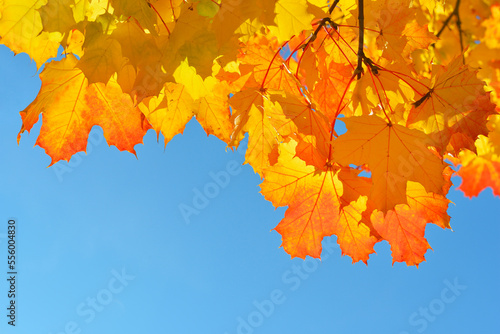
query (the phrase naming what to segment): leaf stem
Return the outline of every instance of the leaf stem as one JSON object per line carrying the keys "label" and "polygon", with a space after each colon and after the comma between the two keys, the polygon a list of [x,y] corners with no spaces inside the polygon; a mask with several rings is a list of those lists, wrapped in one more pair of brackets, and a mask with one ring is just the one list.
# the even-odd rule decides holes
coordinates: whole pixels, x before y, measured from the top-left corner
{"label": "leaf stem", "polygon": [[151,8],[153,9],[160,19],[165,27],[169,35],[171,34],[171,33],[166,23],[160,14],[154,6],[153,4],[149,3],[148,3],[150,7]]}
{"label": "leaf stem", "polygon": [[277,57],[283,48],[283,47],[287,45],[289,41],[285,41],[287,42],[283,43],[274,55],[268,67],[261,85],[260,89],[263,90],[265,89],[265,82],[269,73],[270,69],[274,62]]}
{"label": "leaf stem", "polygon": [[[350,60],[334,38],[331,35],[329,31],[327,31],[327,33],[330,38],[340,51],[349,64],[352,68],[354,71],[355,69],[355,68],[353,64],[352,64]],[[346,44],[350,46],[347,42]],[[336,31],[337,33],[339,32],[337,31]],[[340,37],[340,34],[339,35]],[[345,40],[344,41],[345,43]]]}
{"label": "leaf stem", "polygon": [[338,117],[342,111],[347,105],[347,103],[341,108],[342,101],[343,101],[352,82],[355,76],[353,75],[352,75],[349,81],[344,90],[338,106],[333,120],[331,125],[330,136],[330,140],[328,157],[327,164],[332,161],[332,151],[333,139],[334,133],[336,136],[335,127],[336,121]]}

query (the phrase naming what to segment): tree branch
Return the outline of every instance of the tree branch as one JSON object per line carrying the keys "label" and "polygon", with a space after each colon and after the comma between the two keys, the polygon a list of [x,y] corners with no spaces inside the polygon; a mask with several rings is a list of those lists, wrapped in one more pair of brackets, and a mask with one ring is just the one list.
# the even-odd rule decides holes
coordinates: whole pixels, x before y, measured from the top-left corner
{"label": "tree branch", "polygon": [[436,35],[439,39],[440,36],[448,25],[451,19],[455,16],[456,18],[456,24],[459,32],[460,44],[461,51],[462,53],[464,49],[463,40],[463,32],[461,26],[461,21],[459,11],[461,0],[457,0],[457,1],[453,10],[449,15]]}
{"label": "tree branch", "polygon": [[363,46],[364,46],[364,0],[358,0],[358,10],[359,32],[359,38],[358,55],[357,53],[358,59],[358,63],[353,75],[357,75],[356,76],[358,80],[360,79],[363,72],[363,61],[365,58]]}
{"label": "tree branch", "polygon": [[341,0],[335,0],[333,4],[331,6],[329,10],[328,14],[331,15],[334,9],[340,1]]}

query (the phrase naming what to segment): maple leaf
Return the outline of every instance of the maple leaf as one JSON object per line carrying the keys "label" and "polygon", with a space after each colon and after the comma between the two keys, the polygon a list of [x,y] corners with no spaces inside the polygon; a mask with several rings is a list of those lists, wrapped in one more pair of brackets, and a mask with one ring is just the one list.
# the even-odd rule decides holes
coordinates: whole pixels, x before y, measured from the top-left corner
{"label": "maple leaf", "polygon": [[405,262],[409,265],[417,265],[424,260],[424,255],[430,247],[424,236],[426,224],[430,222],[434,223],[443,228],[449,228],[449,217],[446,212],[450,201],[443,196],[434,194],[427,193],[423,187],[418,183],[414,182],[408,182],[407,197],[407,204],[397,204],[393,210],[389,210],[386,215],[379,211],[372,212],[371,221],[373,226],[382,238],[388,241],[391,246],[393,258],[393,262]]}
{"label": "maple leaf", "polygon": [[476,74],[461,63],[461,57],[457,57],[448,67],[434,67],[434,74],[431,80],[429,89],[425,94],[421,94],[421,98],[414,102],[414,107],[409,113],[407,124],[413,127],[423,128],[426,133],[430,134],[435,146],[441,151],[446,151],[454,134],[460,134],[464,137],[466,142],[461,145],[456,141],[451,143],[453,150],[449,150],[455,155],[463,148],[472,148],[474,140],[481,134],[487,134],[486,123],[488,116],[495,113],[495,105],[491,103],[488,95],[483,89],[484,84],[476,78]]}
{"label": "maple leaf", "polygon": [[0,3],[0,43],[7,46],[16,53],[26,52],[35,61],[39,67],[50,58],[56,56],[61,38],[60,34],[43,31],[42,21],[38,10],[44,5],[44,0],[25,0],[21,1],[15,0],[7,0]]}
{"label": "maple leaf", "polygon": [[459,188],[461,190],[469,197],[478,196],[481,191],[486,187],[491,187],[495,196],[500,196],[500,162],[496,161],[491,161],[481,157],[477,157],[474,159],[470,159],[470,162],[460,168],[458,175],[462,177],[462,183]]}
{"label": "maple leaf", "polygon": [[[450,228],[447,194],[451,186],[452,171],[445,160],[461,166],[457,173],[463,179],[460,188],[470,198],[489,186],[500,197],[500,56],[499,4],[486,1],[461,0],[453,2],[394,0],[371,1],[281,0],[136,0],[5,0],[0,3],[0,42],[16,53],[26,52],[41,69],[42,87],[35,100],[21,113],[22,125],[18,139],[42,117],[42,126],[36,142],[56,162],[85,149],[89,132],[94,125],[102,126],[108,144],[131,153],[149,128],[164,136],[166,145],[194,116],[208,135],[214,135],[233,149],[248,135],[248,147],[245,160],[263,180],[261,193],[276,206],[289,206],[276,229],[282,236],[284,250],[294,257],[320,257],[322,238],[335,235],[343,254],[367,264],[375,243],[384,240],[390,243],[394,261],[418,265],[430,247],[425,238],[426,223]],[[59,54],[62,60],[46,62]]]}
{"label": "maple leaf", "polygon": [[118,0],[110,0],[111,4],[115,10],[115,14],[119,16],[128,17],[134,17],[139,23],[144,28],[148,29],[149,33],[156,34],[156,29],[157,17],[154,11],[149,4],[150,3],[146,0],[122,1]]}
{"label": "maple leaf", "polygon": [[232,119],[235,126],[231,139],[230,146],[237,146],[245,133],[249,133],[249,139],[245,163],[249,163],[254,169],[259,170],[270,165],[269,156],[278,142],[278,133],[271,123],[270,118],[264,105],[268,99],[265,92],[258,88],[254,88],[239,92],[232,96],[230,100],[230,104],[234,111],[232,115]]}
{"label": "maple leaf", "polygon": [[282,246],[291,256],[304,258],[308,255],[319,258],[321,253],[321,242],[324,237],[336,234],[343,253],[352,257],[353,262],[362,261],[366,262],[370,254],[374,252],[373,247],[377,239],[370,235],[370,229],[360,222],[362,218],[362,213],[366,208],[367,197],[359,195],[355,198],[348,197],[343,199],[343,184],[339,178],[339,168],[331,168],[317,173],[314,167],[305,165],[303,161],[293,157],[296,143],[292,141],[287,144],[280,145],[281,152],[277,164],[263,170],[264,181],[261,185],[262,194],[276,206],[289,206],[283,219],[275,230],[282,235]]}
{"label": "maple leaf", "polygon": [[410,0],[385,0],[383,1],[371,1],[367,3],[367,15],[366,19],[370,25],[375,25],[379,30],[375,40],[377,44],[377,50],[383,50],[383,55],[387,60],[394,61],[404,61],[403,58],[410,57],[412,51],[416,49],[424,49],[437,40],[436,36],[430,33],[426,26],[422,26],[416,21],[417,10]]}
{"label": "maple leaf", "polygon": [[424,255],[430,247],[424,236],[426,223],[425,219],[414,212],[411,208],[404,204],[399,204],[392,210],[388,211],[386,215],[381,212],[374,213],[372,216],[372,222],[377,231],[384,239],[388,241],[391,246],[393,262],[400,262],[404,261],[409,265],[417,265],[424,260]]}
{"label": "maple leaf", "polygon": [[199,98],[198,103],[198,107],[195,112],[197,120],[204,129],[208,135],[212,134],[226,143],[230,142],[232,133],[234,128],[233,124],[230,120],[231,116],[228,99],[230,89],[226,83],[222,82],[216,82],[210,85],[210,90],[212,93]]}
{"label": "maple leaf", "polygon": [[338,64],[332,61],[329,65],[320,70],[320,78],[322,79],[317,81],[313,91],[312,95],[318,102],[320,107],[332,122],[335,118],[340,105],[342,107],[344,91],[350,86],[352,74],[352,67],[346,64]]}
{"label": "maple leaf", "polygon": [[334,141],[333,156],[335,161],[345,166],[366,164],[372,173],[373,185],[370,197],[374,202],[377,209],[385,212],[398,204],[406,203],[406,181],[420,182],[425,187],[427,191],[440,194],[444,184],[443,176],[444,163],[427,148],[426,144],[428,140],[425,134],[417,130],[412,130],[398,124],[394,124],[376,116],[360,116],[342,119],[346,124],[348,132]]}
{"label": "maple leaf", "polygon": [[307,0],[278,0],[276,4],[276,20],[275,18],[276,27],[270,27],[272,31],[274,31],[279,41],[283,42],[289,39],[294,35],[299,34],[301,31],[309,29],[313,16],[307,10]]}
{"label": "maple leaf", "polygon": [[272,94],[270,98],[274,105],[267,105],[267,109],[270,113],[271,117],[271,123],[278,133],[282,136],[289,136],[295,138],[298,142],[296,153],[306,164],[315,166],[322,169],[327,162],[330,145],[329,120],[322,114],[320,110],[316,109],[312,101],[297,97],[290,94]]}
{"label": "maple leaf", "polygon": [[135,23],[128,20],[127,22],[119,23],[116,28],[112,33],[110,37],[118,42],[120,46],[121,54],[128,59],[129,62],[135,67],[145,67],[159,61],[161,57],[161,53],[154,39],[151,34],[148,34]]}
{"label": "maple leaf", "polygon": [[162,133],[165,139],[165,146],[176,135],[183,132],[185,126],[194,115],[194,102],[192,98],[187,92],[184,86],[181,84],[167,83],[163,89],[161,94],[157,97],[151,97],[142,101],[139,107],[157,133]]}
{"label": "maple leaf", "polygon": [[49,32],[58,32],[65,33],[69,31],[76,23],[76,22],[73,16],[73,12],[71,7],[74,6],[74,0],[48,0],[47,4],[38,9],[40,12],[42,22],[43,30]]}
{"label": "maple leaf", "polygon": [[293,75],[289,67],[290,63],[287,66],[280,55],[272,49],[278,48],[277,40],[269,39],[264,36],[257,36],[250,40],[241,51],[239,59],[246,66],[242,66],[243,71],[251,71],[253,80],[248,80],[248,86],[254,85],[254,81],[261,85],[262,88],[280,90],[284,90],[290,92],[294,92],[298,90],[298,81]]}
{"label": "maple leaf", "polygon": [[52,159],[51,165],[60,160],[69,161],[72,155],[80,151],[85,151],[89,132],[94,125],[98,125],[102,127],[109,145],[114,145],[120,150],[126,150],[135,154],[134,146],[142,142],[142,138],[149,128],[149,124],[143,122],[142,113],[134,106],[130,97],[122,92],[119,85],[113,81],[109,81],[107,85],[99,84],[89,85],[83,73],[75,67],[77,60],[74,56],[69,55],[65,59],[47,64],[41,75],[42,87],[38,96],[22,113],[23,119],[23,126],[18,136],[25,130],[29,131],[41,112],[42,116],[42,126],[36,144],[43,148]]}
{"label": "maple leaf", "polygon": [[92,44],[86,47],[83,55],[76,66],[81,69],[90,83],[99,82],[106,84],[112,75],[118,71],[119,71],[122,65],[122,55],[120,43],[106,36],[100,36],[93,40]]}
{"label": "maple leaf", "polygon": [[236,34],[247,35],[250,37],[259,29],[262,24],[273,24],[275,14],[274,13],[275,4],[277,0],[248,0],[244,1],[238,0],[222,0],[219,9],[214,17],[212,26],[216,34],[217,42],[220,46],[226,43]]}
{"label": "maple leaf", "polygon": [[495,196],[500,196],[500,116],[497,115],[491,118],[488,124],[491,131],[489,132],[488,137],[483,136],[479,136],[475,143],[475,147],[477,147],[477,154],[469,150],[462,151],[459,157],[459,161],[462,165],[457,174],[462,177],[462,183],[459,188],[469,197],[478,196],[479,193],[487,187],[491,187]]}

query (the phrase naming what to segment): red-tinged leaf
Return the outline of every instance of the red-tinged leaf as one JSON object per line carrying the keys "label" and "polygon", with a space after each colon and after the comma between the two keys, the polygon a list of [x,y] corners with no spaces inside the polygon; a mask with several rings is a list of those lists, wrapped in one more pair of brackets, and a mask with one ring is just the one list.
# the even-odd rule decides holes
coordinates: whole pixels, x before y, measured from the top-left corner
{"label": "red-tinged leaf", "polygon": [[360,222],[362,218],[362,213],[366,208],[366,196],[358,196],[351,202],[345,202],[349,197],[342,199],[343,186],[338,177],[338,167],[333,167],[326,171],[316,172],[314,167],[306,166],[304,162],[294,156],[294,147],[297,143],[291,142],[287,144],[280,145],[281,150],[278,163],[271,167],[264,169],[265,181],[261,184],[262,194],[276,206],[289,206],[284,218],[275,229],[282,235],[282,246],[291,256],[304,258],[308,255],[319,258],[321,254],[321,242],[324,237],[336,234],[338,242],[344,254],[351,256],[353,262],[362,261],[366,262],[370,254],[374,252],[373,248],[376,238],[370,235],[370,229]]}
{"label": "red-tinged leaf", "polygon": [[352,72],[353,72],[352,67],[346,64],[338,64],[333,62],[319,72],[321,80],[318,81],[314,87],[315,88],[312,95],[318,103],[320,108],[325,114],[331,122],[337,117],[337,112],[342,110],[345,106],[347,104],[344,93],[347,89],[351,82]]}
{"label": "red-tinged leaf", "polygon": [[36,144],[43,148],[52,159],[51,165],[60,160],[69,160],[72,155],[80,151],[85,151],[89,132],[94,125],[101,126],[108,144],[116,146],[120,150],[126,150],[135,154],[134,146],[142,142],[143,136],[150,127],[149,123],[145,122],[142,114],[134,105],[130,97],[122,92],[119,85],[111,79],[107,85],[99,84],[88,85],[87,79],[79,69],[74,69],[77,59],[70,55],[65,59],[48,64],[41,75],[42,87],[38,96],[22,113],[24,122],[20,133],[25,130],[30,130],[39,114],[43,113],[43,123]]}
{"label": "red-tinged leaf", "polygon": [[[454,59],[452,63],[446,67],[434,66],[434,74],[430,83],[430,89],[422,94],[420,98],[414,102],[414,107],[408,116],[407,125],[416,128],[421,128],[428,134],[433,141],[433,145],[441,152],[450,152],[456,156],[460,150],[466,148],[474,150],[472,143],[476,140],[478,136],[487,134],[486,121],[489,116],[495,113],[495,105],[490,102],[489,94],[483,91],[484,83],[477,79],[476,72],[472,71],[466,66],[462,64],[462,56]],[[456,134],[460,134],[460,139],[452,137]],[[452,149],[446,149],[450,143]]]}
{"label": "red-tinged leaf", "polygon": [[330,126],[328,120],[322,112],[316,109],[314,104],[304,98],[295,96],[290,93],[281,95],[274,94],[269,97],[274,104],[267,108],[271,116],[271,122],[277,131],[282,136],[293,136],[298,142],[298,146],[296,150],[297,155],[309,165],[313,165],[323,170],[328,158],[329,149],[331,140],[329,130]]}
{"label": "red-tinged leaf", "polygon": [[471,197],[478,196],[481,191],[488,187],[492,188],[494,196],[500,196],[500,162],[486,159],[482,157],[476,157],[466,165],[462,166],[458,172],[458,175],[462,177],[462,184],[457,188],[463,191],[466,196]]}
{"label": "red-tinged leaf", "polygon": [[[249,41],[241,51],[239,58],[240,61],[245,64],[242,68],[242,73],[244,74],[251,71],[256,82],[262,87],[266,89],[284,90],[288,92],[297,92],[300,85],[299,81],[293,76],[294,65],[293,59],[287,65],[278,52],[279,46],[275,40],[269,39],[263,36],[256,36]],[[252,80],[249,84],[253,85]]]}
{"label": "red-tinged leaf", "polygon": [[388,241],[391,247],[393,262],[405,262],[409,265],[417,265],[425,260],[424,256],[427,250],[431,249],[425,237],[425,227],[427,223],[425,218],[405,204],[399,204],[393,210],[389,210],[384,217],[383,213],[379,211],[372,214],[372,224],[382,238]]}
{"label": "red-tinged leaf", "polygon": [[441,195],[426,192],[423,186],[416,182],[409,181],[407,188],[407,199],[409,207],[417,214],[425,219],[427,223],[433,223],[443,228],[450,228],[450,217],[447,213],[448,206],[451,201]]}

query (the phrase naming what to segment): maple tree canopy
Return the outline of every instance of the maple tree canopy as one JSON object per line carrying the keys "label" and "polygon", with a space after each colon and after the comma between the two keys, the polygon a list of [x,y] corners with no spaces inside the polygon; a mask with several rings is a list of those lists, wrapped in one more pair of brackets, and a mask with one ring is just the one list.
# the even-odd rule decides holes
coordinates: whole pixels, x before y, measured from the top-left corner
{"label": "maple tree canopy", "polygon": [[[134,145],[141,143],[149,128],[164,136],[166,145],[194,116],[209,135],[214,135],[233,149],[248,135],[246,161],[263,179],[262,194],[276,206],[289,206],[283,219],[275,229],[282,235],[282,246],[292,257],[321,256],[321,239],[335,234],[343,254],[366,263],[376,243],[385,240],[391,245],[393,260],[417,266],[430,246],[424,237],[427,222],[450,229],[447,197],[453,173],[462,177],[461,190],[468,196],[475,196],[487,186],[500,197],[500,0],[149,0],[3,0],[0,4],[0,42],[16,53],[26,52],[41,69],[42,86],[35,100],[22,113],[22,132],[31,130],[42,114],[42,126],[36,143],[52,158],[51,165],[86,149],[89,132],[96,125],[102,127],[108,144],[135,154]],[[343,122],[348,130],[340,134],[338,124]]]}

